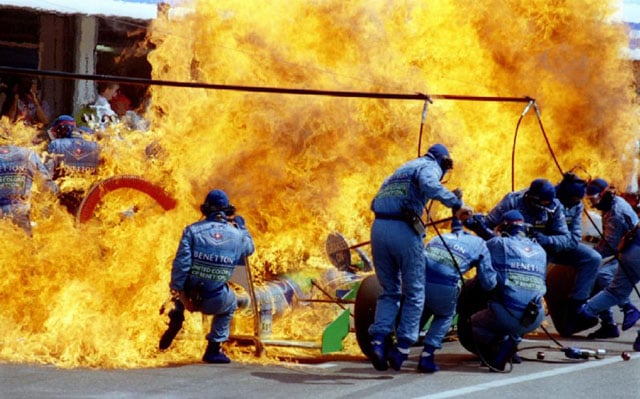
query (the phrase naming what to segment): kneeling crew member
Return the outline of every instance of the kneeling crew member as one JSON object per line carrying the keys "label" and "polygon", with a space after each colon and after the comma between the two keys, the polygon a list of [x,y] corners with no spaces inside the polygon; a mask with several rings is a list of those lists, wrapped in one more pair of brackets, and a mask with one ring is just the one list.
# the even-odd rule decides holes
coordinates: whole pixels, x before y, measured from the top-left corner
{"label": "kneeling crew member", "polygon": [[207,337],[208,345],[202,359],[206,363],[229,363],[230,359],[220,349],[221,343],[228,341],[231,320],[237,307],[237,299],[228,282],[236,266],[243,263],[245,258],[254,252],[254,244],[251,236],[245,226],[244,219],[239,215],[230,220],[235,211],[224,191],[214,190],[209,192],[200,209],[206,218],[188,226],[184,229],[172,268],[170,289],[178,294],[186,309],[192,311],[199,311],[207,315],[214,315],[210,331]]}
{"label": "kneeling crew member", "polygon": [[497,273],[497,284],[492,290],[492,298],[488,303],[488,307],[472,315],[471,322],[473,340],[481,357],[492,370],[504,371],[507,362],[511,360],[523,336],[539,327],[544,317],[542,299],[546,291],[546,272],[547,256],[545,250],[535,241],[525,235],[524,217],[518,210],[512,210],[505,213],[500,227],[501,235],[490,239],[487,243],[493,267]]}

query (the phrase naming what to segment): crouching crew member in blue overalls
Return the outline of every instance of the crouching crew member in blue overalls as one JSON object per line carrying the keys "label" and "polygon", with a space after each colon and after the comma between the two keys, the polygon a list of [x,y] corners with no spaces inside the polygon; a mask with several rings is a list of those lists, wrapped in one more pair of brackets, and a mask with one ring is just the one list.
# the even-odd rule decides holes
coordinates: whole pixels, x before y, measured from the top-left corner
{"label": "crouching crew member in blue overalls", "polygon": [[[493,235],[492,229],[499,225],[505,213],[510,210],[517,210],[523,215],[525,223],[532,228],[526,233],[533,237],[547,252],[548,259],[566,263],[576,268],[577,277],[567,305],[567,319],[563,331],[558,331],[563,335],[571,335],[577,331],[575,328],[578,310],[581,304],[586,301],[595,277],[594,269],[600,261],[600,255],[580,243],[576,236],[577,232],[569,230],[565,208],[560,199],[556,197],[556,188],[547,179],[539,178],[532,181],[528,189],[508,193],[486,216],[476,215],[465,222],[466,226],[484,238],[489,240]],[[581,185],[576,182],[575,186],[566,182],[558,188],[562,196],[580,196],[582,192]],[[578,222],[572,218],[572,227],[580,231],[581,227]],[[583,207],[576,205],[571,212],[575,212]],[[594,323],[583,328],[594,327]],[[569,200],[567,204],[573,204],[573,200]]]}
{"label": "crouching crew member in blue overalls", "polygon": [[[369,330],[372,339],[370,357],[376,370],[386,370],[390,364],[394,370],[400,370],[402,364],[408,357],[410,346],[418,339],[425,294],[425,260],[424,249],[425,227],[421,218],[427,201],[434,199],[453,209],[458,217],[465,217],[472,212],[458,196],[443,186],[440,181],[453,166],[453,162],[446,147],[440,143],[430,147],[427,153],[402,165],[389,177],[385,180],[371,204],[375,217],[371,230],[371,243],[373,260],[377,278],[382,288],[382,294],[378,297],[374,321]],[[395,329],[396,344],[390,345],[390,338]]]}
{"label": "crouching crew member in blue overalls", "polygon": [[525,224],[523,215],[517,210],[511,210],[504,213],[501,225],[498,228],[501,234],[487,241],[487,245],[493,266],[497,273],[497,284],[491,290],[491,296],[487,308],[471,315],[471,325],[473,341],[482,360],[493,370],[503,371],[507,363],[513,356],[519,343],[524,335],[538,328],[544,318],[543,297],[546,292],[545,282],[547,258],[545,250],[535,241],[525,236]]}
{"label": "crouching crew member in blue overalls", "polygon": [[563,206],[567,225],[572,237],[568,246],[562,250],[548,252],[548,262],[558,264],[565,265],[575,268],[576,274],[574,286],[569,295],[569,301],[567,308],[565,331],[558,331],[562,334],[572,336],[578,311],[590,296],[595,284],[597,274],[603,257],[594,249],[586,244],[582,243],[582,215],[584,211],[584,205],[582,201],[586,194],[587,182],[581,179],[569,171],[563,175],[563,179],[556,187],[556,196]]}
{"label": "crouching crew member in blue overalls", "polygon": [[186,309],[192,311],[199,311],[207,315],[214,315],[210,330],[207,336],[208,344],[202,360],[208,363],[229,363],[230,359],[222,352],[220,345],[229,339],[231,321],[237,306],[236,296],[227,284],[236,266],[243,263],[245,258],[254,252],[254,244],[251,236],[245,226],[244,219],[240,216],[231,217],[235,211],[224,191],[214,190],[209,192],[200,209],[206,218],[188,226],[184,229],[172,267],[170,289],[178,294]]}
{"label": "crouching crew member in blue overalls", "polygon": [[51,179],[51,175],[36,153],[29,148],[12,145],[8,142],[8,138],[0,133],[0,219],[8,219],[21,228],[30,236],[32,235],[31,216],[31,197],[34,181],[38,184],[44,183],[44,188],[53,194],[57,194],[59,188]]}
{"label": "crouching crew member in blue overalls", "polygon": [[629,203],[624,199],[616,195],[614,190],[604,179],[598,178],[590,182],[587,188],[587,198],[592,206],[601,211],[603,228],[602,237],[595,248],[604,258],[615,254],[618,266],[605,280],[609,281],[608,285],[587,301],[582,308],[580,315],[587,322],[579,323],[588,325],[597,320],[599,315],[602,325],[597,336],[589,334],[591,338],[614,338],[619,336],[619,331],[613,320],[610,308],[616,305],[621,307],[624,313],[623,330],[631,328],[640,318],[640,312],[629,302],[629,297],[634,287],[640,280],[640,237],[639,218]]}
{"label": "crouching crew member in blue overalls", "polygon": [[76,187],[67,188],[65,180],[72,177],[88,176],[96,174],[100,161],[100,147],[96,141],[85,138],[82,130],[77,127],[74,117],[62,115],[55,119],[48,132],[52,140],[48,145],[45,163],[52,175],[53,180],[59,183],[61,188],[59,196],[60,203],[73,215],[75,215],[81,203],[85,193],[83,189]]}
{"label": "crouching crew member in blue overalls", "polygon": [[476,267],[477,277],[482,288],[487,291],[491,290],[496,284],[496,273],[491,263],[491,258],[485,240],[477,236],[464,231],[461,221],[454,216],[451,225],[451,232],[437,236],[430,240],[425,248],[426,264],[425,308],[434,316],[423,340],[424,347],[418,365],[418,371],[428,373],[435,372],[439,370],[434,358],[434,350],[442,348],[442,340],[451,327],[455,313],[463,275],[472,268]]}

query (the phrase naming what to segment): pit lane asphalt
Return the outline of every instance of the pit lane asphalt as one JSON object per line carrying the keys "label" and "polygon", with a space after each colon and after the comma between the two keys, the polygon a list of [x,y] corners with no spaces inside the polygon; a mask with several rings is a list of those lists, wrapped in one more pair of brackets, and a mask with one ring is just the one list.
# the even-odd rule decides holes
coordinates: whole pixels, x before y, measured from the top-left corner
{"label": "pit lane asphalt", "polygon": [[[200,363],[168,367],[124,370],[62,369],[51,366],[0,363],[0,399],[15,399],[57,398],[72,399],[135,399],[272,398],[295,399],[372,398],[376,399],[411,398],[429,399],[458,397],[487,399],[506,398],[569,398],[640,399],[640,352],[633,352],[632,346],[640,327],[640,323],[615,339],[601,340],[589,340],[585,338],[589,330],[569,339],[557,337],[547,316],[548,331],[565,346],[607,349],[604,359],[570,360],[557,350],[532,348],[536,346],[548,346],[554,343],[544,336],[527,339],[518,346],[525,362],[515,365],[510,373],[494,373],[481,366],[479,361],[456,341],[445,342],[441,351],[435,352],[441,371],[431,375],[416,373],[416,366],[421,347],[413,347],[409,358],[399,373],[392,370],[377,372],[365,358],[342,358],[335,356],[304,364],[281,363],[277,365],[243,364],[236,362],[226,365],[211,365]],[[545,351],[545,361],[536,361],[537,351]],[[627,362],[620,355],[622,351],[628,351],[631,357]],[[615,309],[616,321],[621,324],[621,314]]]}

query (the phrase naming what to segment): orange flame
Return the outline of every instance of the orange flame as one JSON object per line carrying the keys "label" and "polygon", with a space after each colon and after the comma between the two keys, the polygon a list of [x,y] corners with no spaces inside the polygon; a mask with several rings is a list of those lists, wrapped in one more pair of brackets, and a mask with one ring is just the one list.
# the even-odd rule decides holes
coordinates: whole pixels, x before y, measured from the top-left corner
{"label": "orange flame", "polygon": [[[253,233],[257,250],[251,261],[258,279],[299,270],[309,273],[329,267],[323,248],[326,235],[335,229],[356,242],[367,241],[372,219],[369,204],[383,179],[402,163],[418,154],[418,139],[423,104],[419,101],[338,98],[153,87],[152,107],[146,117],[152,121],[152,133],[123,132],[104,142],[106,163],[99,178],[120,174],[141,174],[150,181],[162,184],[178,201],[177,209],[166,212],[143,195],[126,191],[110,194],[93,222],[79,226],[44,193],[34,194],[34,238],[28,239],[10,224],[0,224],[5,243],[0,253],[3,270],[0,322],[0,361],[52,363],[62,367],[145,367],[200,360],[207,326],[194,314],[186,319],[184,339],[165,353],[157,353],[157,342],[166,325],[157,308],[167,297],[171,263],[183,227],[199,218],[198,206],[211,188],[224,188]],[[614,1],[585,1],[580,4],[534,0],[491,0],[460,5],[457,1],[352,1],[294,2],[275,0],[258,8],[249,1],[194,1],[190,12],[177,17],[162,16],[153,22],[148,39],[157,47],[149,56],[155,79],[223,84],[350,91],[535,97],[551,149],[563,171],[580,164],[594,176],[603,176],[622,188],[628,183],[636,136],[631,64],[620,55],[628,40],[623,26],[610,22]],[[511,189],[511,154],[517,121],[526,103],[435,100],[428,108],[421,151],[438,141],[449,146],[456,164],[448,187],[462,187],[466,202],[485,212]],[[517,138],[514,169],[515,189],[523,188],[536,176],[558,181],[560,175],[532,109],[523,119]],[[282,318],[274,333],[310,335],[307,323],[321,317],[309,310]],[[151,143],[162,151],[150,159],[145,152]],[[134,204],[139,210],[132,219],[121,215]],[[449,216],[436,206],[434,218]]]}

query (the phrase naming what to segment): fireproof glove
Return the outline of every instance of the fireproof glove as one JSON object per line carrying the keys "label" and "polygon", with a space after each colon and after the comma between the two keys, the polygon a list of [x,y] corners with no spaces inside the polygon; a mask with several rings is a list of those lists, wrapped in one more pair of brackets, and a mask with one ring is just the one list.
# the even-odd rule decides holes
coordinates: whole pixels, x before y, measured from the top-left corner
{"label": "fireproof glove", "polygon": [[473,210],[470,206],[466,205],[462,205],[459,209],[455,211],[455,215],[454,216],[464,222],[466,220],[472,217],[473,215]]}
{"label": "fireproof glove", "polygon": [[537,232],[534,235],[534,237],[539,244],[544,247],[552,244],[552,238],[547,235]]}
{"label": "fireproof glove", "polygon": [[485,240],[488,240],[494,237],[495,235],[492,230],[487,227],[484,223],[484,216],[481,214],[474,214],[470,217],[463,221],[464,226],[472,231]]}

